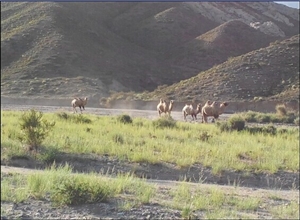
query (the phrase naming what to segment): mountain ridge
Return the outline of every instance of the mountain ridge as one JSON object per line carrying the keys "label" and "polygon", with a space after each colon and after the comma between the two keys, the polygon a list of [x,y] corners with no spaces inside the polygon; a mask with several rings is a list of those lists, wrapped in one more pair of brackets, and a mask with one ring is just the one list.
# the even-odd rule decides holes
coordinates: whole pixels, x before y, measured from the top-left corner
{"label": "mountain ridge", "polygon": [[[119,3],[115,2],[99,3],[46,2],[38,3],[15,3],[1,2],[1,94],[6,96],[55,97],[77,96],[108,97],[113,91],[120,92],[133,92],[154,91],[158,86],[169,85],[185,80],[224,62],[229,59],[265,47],[277,40],[287,39],[299,32],[299,10],[287,8],[276,3],[245,3],[231,2],[225,3],[185,2],[145,3],[137,2]],[[222,29],[228,32],[218,34],[215,30]],[[216,40],[212,40],[211,35],[215,35]],[[239,33],[240,37],[236,38]]]}

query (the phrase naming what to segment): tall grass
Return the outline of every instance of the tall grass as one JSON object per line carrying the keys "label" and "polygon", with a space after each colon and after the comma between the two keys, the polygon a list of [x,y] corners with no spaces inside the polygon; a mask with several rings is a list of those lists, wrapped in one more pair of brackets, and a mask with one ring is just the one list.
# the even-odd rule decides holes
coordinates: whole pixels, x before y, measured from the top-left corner
{"label": "tall grass", "polygon": [[31,173],[26,176],[23,176],[16,174],[11,177],[6,177],[1,183],[1,197],[2,201],[6,201],[19,202],[24,201],[30,197],[36,199],[44,199],[49,196],[54,205],[58,206],[82,204],[87,203],[104,202],[108,199],[116,196],[119,194],[131,194],[135,199],[136,203],[142,204],[149,203],[155,194],[155,189],[152,185],[148,184],[142,179],[136,178],[129,174],[125,175],[120,175],[113,179],[109,179],[105,176],[101,176],[95,173],[87,174],[78,174],[72,173],[71,167],[67,165],[58,167],[54,165],[43,172]]}
{"label": "tall grass", "polygon": [[[187,124],[179,121],[173,122],[172,119],[165,119],[170,121],[157,122],[145,119],[133,119],[131,123],[120,123],[118,117],[98,116],[85,114],[84,118],[91,122],[78,124],[77,121],[61,118],[52,113],[45,113],[43,117],[50,121],[56,121],[56,125],[54,129],[44,141],[43,145],[47,148],[53,148],[53,150],[48,150],[44,160],[55,161],[55,154],[60,152],[80,154],[94,154],[101,155],[106,154],[117,157],[122,160],[128,160],[134,162],[148,162],[154,164],[164,162],[173,163],[181,167],[189,166],[195,163],[200,163],[207,167],[211,167],[214,173],[218,173],[225,169],[229,169],[260,172],[265,171],[273,173],[279,170],[299,171],[299,137],[298,128],[287,128],[285,132],[277,132],[276,135],[267,135],[261,132],[251,133],[247,131],[237,132],[222,132],[213,124]],[[1,159],[9,159],[15,154],[25,154],[21,143],[15,138],[15,132],[18,132],[18,120],[22,112],[2,111],[2,112]],[[247,155],[246,158],[239,155]]]}

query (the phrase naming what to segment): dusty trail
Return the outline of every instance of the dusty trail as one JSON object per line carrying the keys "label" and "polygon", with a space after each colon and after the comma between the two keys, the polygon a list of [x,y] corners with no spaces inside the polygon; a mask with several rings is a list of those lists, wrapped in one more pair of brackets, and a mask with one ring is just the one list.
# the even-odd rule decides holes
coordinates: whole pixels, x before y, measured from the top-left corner
{"label": "dusty trail", "polygon": [[[86,107],[86,110],[83,111],[83,114],[107,115],[112,115],[127,114],[133,117],[141,117],[150,119],[154,119],[158,118],[158,116],[157,111],[153,110],[146,110],[124,109],[116,109],[96,108]],[[35,105],[29,105],[7,104],[1,104],[1,110],[16,110],[23,111],[28,110],[33,108],[33,109],[44,112],[56,112],[63,111],[71,113],[73,112],[72,107],[47,106]],[[182,112],[178,111],[172,111],[171,115],[174,119],[179,121],[183,121],[183,117]],[[231,114],[223,114],[220,116],[220,120],[228,118]],[[201,122],[201,115],[198,115],[198,119],[197,121]],[[188,121],[191,121],[191,116],[187,116]]]}

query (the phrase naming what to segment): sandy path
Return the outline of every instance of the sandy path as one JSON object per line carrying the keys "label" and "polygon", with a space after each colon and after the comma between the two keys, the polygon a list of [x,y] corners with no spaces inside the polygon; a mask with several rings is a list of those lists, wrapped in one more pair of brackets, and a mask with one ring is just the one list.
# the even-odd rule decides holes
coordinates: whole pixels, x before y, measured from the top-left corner
{"label": "sandy path", "polygon": [[[107,115],[114,115],[127,114],[133,117],[141,117],[150,119],[154,119],[158,118],[158,114],[157,111],[153,110],[146,110],[124,109],[114,109],[98,108],[94,108],[86,107],[86,109],[83,114]],[[72,113],[72,108],[70,107],[47,106],[33,105],[27,105],[7,104],[1,104],[1,110],[18,110],[22,111],[27,110],[34,108],[36,110],[44,112],[56,112],[63,111]],[[172,114],[171,114],[174,119],[179,121],[183,121],[183,117],[182,112],[178,111],[172,111]],[[220,120],[228,118],[231,114],[223,114],[220,116]],[[198,115],[198,121],[201,122],[201,115]],[[191,116],[187,116],[188,121],[191,121]]]}

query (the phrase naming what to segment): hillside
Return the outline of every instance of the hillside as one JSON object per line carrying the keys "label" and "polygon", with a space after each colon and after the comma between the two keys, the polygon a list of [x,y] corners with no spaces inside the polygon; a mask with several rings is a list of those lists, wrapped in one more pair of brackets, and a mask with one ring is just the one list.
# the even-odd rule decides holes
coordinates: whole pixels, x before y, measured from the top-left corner
{"label": "hillside", "polygon": [[87,3],[71,2],[1,2],[1,95],[23,97],[52,97],[63,98],[75,96],[104,97],[109,95],[111,91],[127,92],[131,91],[135,92],[152,91],[163,85],[170,85],[197,75],[199,72],[207,70],[225,61],[231,57],[238,56],[260,48],[268,46],[271,42],[288,38],[299,33],[299,10],[272,3],[241,3],[233,2],[227,3],[187,2],[183,3],[175,2],[130,2],[126,3],[108,2],[91,2]]}
{"label": "hillside", "polygon": [[230,58],[225,62],[206,71],[200,73],[196,76],[186,80],[181,81],[170,86],[157,89],[153,92],[140,94],[136,96],[142,99],[157,100],[161,97],[168,99],[176,99],[177,101],[194,100],[199,100],[204,101],[209,100],[244,101],[250,101],[257,100],[261,98],[265,100],[279,100],[292,101],[299,100],[299,34],[282,41],[277,41],[273,43],[268,47],[259,49],[240,56]]}

